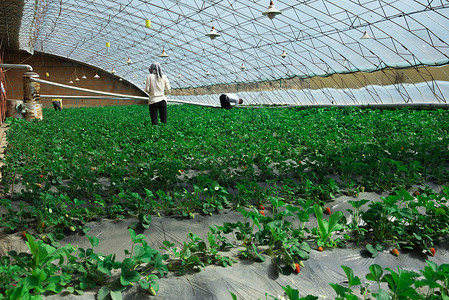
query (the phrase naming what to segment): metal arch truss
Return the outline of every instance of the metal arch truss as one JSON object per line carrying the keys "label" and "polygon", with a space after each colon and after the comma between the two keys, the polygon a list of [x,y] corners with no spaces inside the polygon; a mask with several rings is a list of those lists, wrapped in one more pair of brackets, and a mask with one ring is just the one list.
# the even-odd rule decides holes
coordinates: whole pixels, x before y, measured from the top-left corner
{"label": "metal arch truss", "polygon": [[[444,70],[435,75],[431,68],[441,69],[449,63],[449,1],[442,0],[275,0],[274,5],[283,13],[271,19],[263,15],[270,1],[237,0],[41,0],[24,2],[19,41],[20,48],[31,52],[38,51],[82,62],[109,72],[114,68],[116,74],[143,89],[148,67],[153,61],[159,61],[175,89],[200,88],[205,91],[215,86],[232,89],[221,92],[244,92],[252,104],[343,104],[354,105],[366,103],[383,104],[394,102],[427,102],[446,103],[449,90],[448,77]],[[276,87],[271,89],[253,88],[268,82],[278,82],[296,78],[307,81],[309,85]],[[206,35],[213,26],[221,36],[211,39]],[[199,98],[213,102],[216,94]],[[168,54],[167,58],[159,57],[163,50]],[[146,20],[151,20],[151,27],[146,27]],[[126,64],[128,56],[134,63]],[[370,38],[361,38],[365,32]],[[240,84],[243,90],[234,89]]]}

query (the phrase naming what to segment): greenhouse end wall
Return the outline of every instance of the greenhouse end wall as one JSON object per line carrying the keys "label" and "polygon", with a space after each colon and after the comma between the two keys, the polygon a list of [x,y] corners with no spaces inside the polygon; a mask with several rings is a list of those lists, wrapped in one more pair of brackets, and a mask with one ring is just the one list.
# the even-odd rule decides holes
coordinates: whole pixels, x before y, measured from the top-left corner
{"label": "greenhouse end wall", "polygon": [[[111,74],[82,64],[49,55],[37,53],[33,55],[23,52],[17,52],[6,52],[4,55],[4,63],[13,64],[29,64],[33,69],[33,71],[39,74],[40,79],[62,84],[89,89],[120,94],[139,96],[147,96],[144,92],[132,84],[124,80],[120,81],[120,77]],[[44,84],[40,84],[41,90],[41,95],[80,96],[95,96],[89,99],[65,99],[62,96],[64,108],[71,107],[104,106],[119,105],[146,104],[147,100],[101,99],[96,99],[98,95],[67,89],[61,87]],[[8,99],[23,99],[23,90],[22,77],[25,70],[21,69],[11,69],[6,72],[6,90]],[[43,107],[51,107],[51,98],[41,98]],[[95,79],[94,77],[97,72],[100,77]],[[70,79],[75,83],[69,84]],[[81,78],[86,75],[86,79]],[[77,77],[80,81],[75,81]]]}

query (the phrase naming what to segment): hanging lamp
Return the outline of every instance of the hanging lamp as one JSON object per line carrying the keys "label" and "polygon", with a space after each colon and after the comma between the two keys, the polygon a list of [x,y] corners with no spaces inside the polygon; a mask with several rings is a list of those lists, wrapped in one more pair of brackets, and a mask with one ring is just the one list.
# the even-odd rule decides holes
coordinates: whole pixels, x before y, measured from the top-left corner
{"label": "hanging lamp", "polygon": [[100,77],[97,72],[94,77],[94,78],[98,79],[96,78],[100,78]]}
{"label": "hanging lamp", "polygon": [[261,14],[268,16],[269,19],[273,19],[276,15],[281,14],[282,14],[282,12],[276,9],[273,3],[273,1],[270,1],[270,4],[267,10]]}
{"label": "hanging lamp", "polygon": [[221,35],[215,30],[214,26],[213,25],[211,31],[207,34],[206,35],[207,37],[208,35],[211,40],[212,40]]}
{"label": "hanging lamp", "polygon": [[164,58],[170,57],[169,56],[164,49],[160,55],[158,56]]}
{"label": "hanging lamp", "polygon": [[70,79],[69,84],[73,84],[73,81],[71,80]]}
{"label": "hanging lamp", "polygon": [[284,58],[288,56],[285,51],[284,49],[283,52],[281,55],[282,58]]}
{"label": "hanging lamp", "polygon": [[77,77],[76,76],[75,81],[79,81],[81,80]]}
{"label": "hanging lamp", "polygon": [[245,70],[246,68],[246,67],[243,62],[242,65],[240,67],[241,70]]}
{"label": "hanging lamp", "polygon": [[147,19],[146,21],[145,19],[145,27],[147,28],[151,28],[151,21]]}
{"label": "hanging lamp", "polygon": [[134,62],[130,59],[130,58],[129,56],[126,62],[128,66]]}
{"label": "hanging lamp", "polygon": [[86,79],[88,78],[84,75],[83,74],[82,79]]}
{"label": "hanging lamp", "polygon": [[368,31],[365,31],[361,38],[362,39],[371,39],[371,36],[366,32]]}

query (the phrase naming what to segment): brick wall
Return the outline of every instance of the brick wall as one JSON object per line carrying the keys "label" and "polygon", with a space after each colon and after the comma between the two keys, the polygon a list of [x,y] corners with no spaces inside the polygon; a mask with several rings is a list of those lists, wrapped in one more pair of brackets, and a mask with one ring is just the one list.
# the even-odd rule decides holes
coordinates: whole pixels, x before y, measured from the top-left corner
{"label": "brick wall", "polygon": [[[11,51],[5,51],[3,57],[3,62],[9,64],[27,64],[32,66],[34,72],[38,73],[41,79],[68,85],[71,79],[74,83],[72,85],[78,87],[114,93],[141,96],[147,96],[143,92],[133,85],[125,80],[121,81],[119,77],[83,64],[50,55],[39,53],[32,55],[25,52]],[[119,105],[146,104],[147,100],[108,100],[86,99],[64,99],[62,96],[63,102],[63,108],[72,107],[101,106]],[[23,99],[23,89],[22,76],[26,69],[11,69],[6,72],[6,87],[8,99]],[[49,85],[41,83],[40,87],[41,95],[65,95],[78,96],[82,95],[87,96],[91,95],[97,97],[101,95],[77,91]],[[51,103],[51,99],[42,98],[43,107],[52,107]],[[95,79],[94,77],[97,72],[100,78]],[[84,74],[88,79],[81,79]],[[81,80],[75,81],[76,76]]]}

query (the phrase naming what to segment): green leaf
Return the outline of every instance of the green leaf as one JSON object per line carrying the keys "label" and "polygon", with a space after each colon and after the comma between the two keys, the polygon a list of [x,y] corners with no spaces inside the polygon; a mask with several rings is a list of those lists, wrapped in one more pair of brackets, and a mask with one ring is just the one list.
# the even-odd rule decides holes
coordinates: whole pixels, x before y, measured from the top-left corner
{"label": "green leaf", "polygon": [[156,281],[152,281],[151,280],[150,285],[157,293],[159,290],[159,283]]}
{"label": "green leaf", "polygon": [[93,236],[86,235],[86,236],[91,244],[93,248],[97,246],[98,246],[99,242],[99,239],[97,237]]}
{"label": "green leaf", "polygon": [[287,295],[289,300],[299,300],[299,291],[295,289],[294,289],[289,285],[285,286],[287,287],[282,287]]}
{"label": "green leaf", "polygon": [[339,297],[345,297],[347,294],[353,292],[348,288],[344,287],[338,284],[330,283],[329,285],[332,287]]}
{"label": "green leaf", "polygon": [[370,266],[369,269],[371,272],[364,277],[367,279],[373,281],[380,282],[381,278],[383,274],[383,270],[381,266],[377,264],[374,264]]}
{"label": "green leaf", "polygon": [[295,252],[297,256],[299,256],[302,260],[306,260],[309,259],[309,253],[303,250],[299,250]]}
{"label": "green leaf", "polygon": [[378,252],[371,244],[367,244],[366,246],[366,250],[370,253],[372,258],[375,258],[377,256]]}
{"label": "green leaf", "polygon": [[145,279],[143,279],[139,281],[140,287],[145,290],[147,290],[150,286],[150,282],[149,282]]}
{"label": "green leaf", "polygon": [[122,300],[122,292],[120,291],[111,291],[110,293],[112,300]]}
{"label": "green leaf", "polygon": [[24,290],[29,290],[34,288],[38,286],[39,285],[39,281],[38,278],[32,275],[29,275],[24,279],[19,282],[19,285],[22,285]]}
{"label": "green leaf", "polygon": [[259,253],[257,249],[255,244],[252,244],[252,247],[255,254],[263,263],[265,260],[265,258],[261,255]]}
{"label": "green leaf", "polygon": [[339,211],[337,211],[330,215],[329,220],[329,233],[336,231],[338,231],[342,229],[342,225],[338,223],[343,216],[344,216],[343,212]]}
{"label": "green leaf", "polygon": [[134,230],[130,228],[128,230],[130,234],[132,242],[135,243],[136,241],[136,234]]}
{"label": "green leaf", "polygon": [[379,289],[376,295],[374,296],[376,296],[376,300],[389,300],[391,299],[389,294],[386,290],[380,289]]}
{"label": "green leaf", "polygon": [[361,283],[360,278],[356,276],[354,276],[353,270],[349,267],[345,266],[341,266],[345,273],[348,279],[349,287],[350,288],[354,286],[360,285]]}
{"label": "green leaf", "polygon": [[97,294],[97,300],[106,300],[107,298],[110,293],[109,287],[105,286],[104,286],[100,288]]}
{"label": "green leaf", "polygon": [[325,229],[327,229],[323,222],[323,211],[320,205],[318,204],[314,204],[314,212],[317,219],[320,237],[322,242],[325,242],[325,238],[327,230]]}
{"label": "green leaf", "polygon": [[62,285],[55,283],[51,283],[45,286],[45,290],[50,291],[51,291],[57,294],[61,293],[63,289]]}
{"label": "green leaf", "polygon": [[135,261],[133,258],[127,258],[122,262],[121,267],[121,272],[126,274],[128,272],[134,267]]}
{"label": "green leaf", "polygon": [[139,281],[141,277],[138,271],[131,271],[129,272],[121,275],[121,281],[123,277],[125,278],[124,282],[128,282],[128,285],[131,282],[135,282]]}

